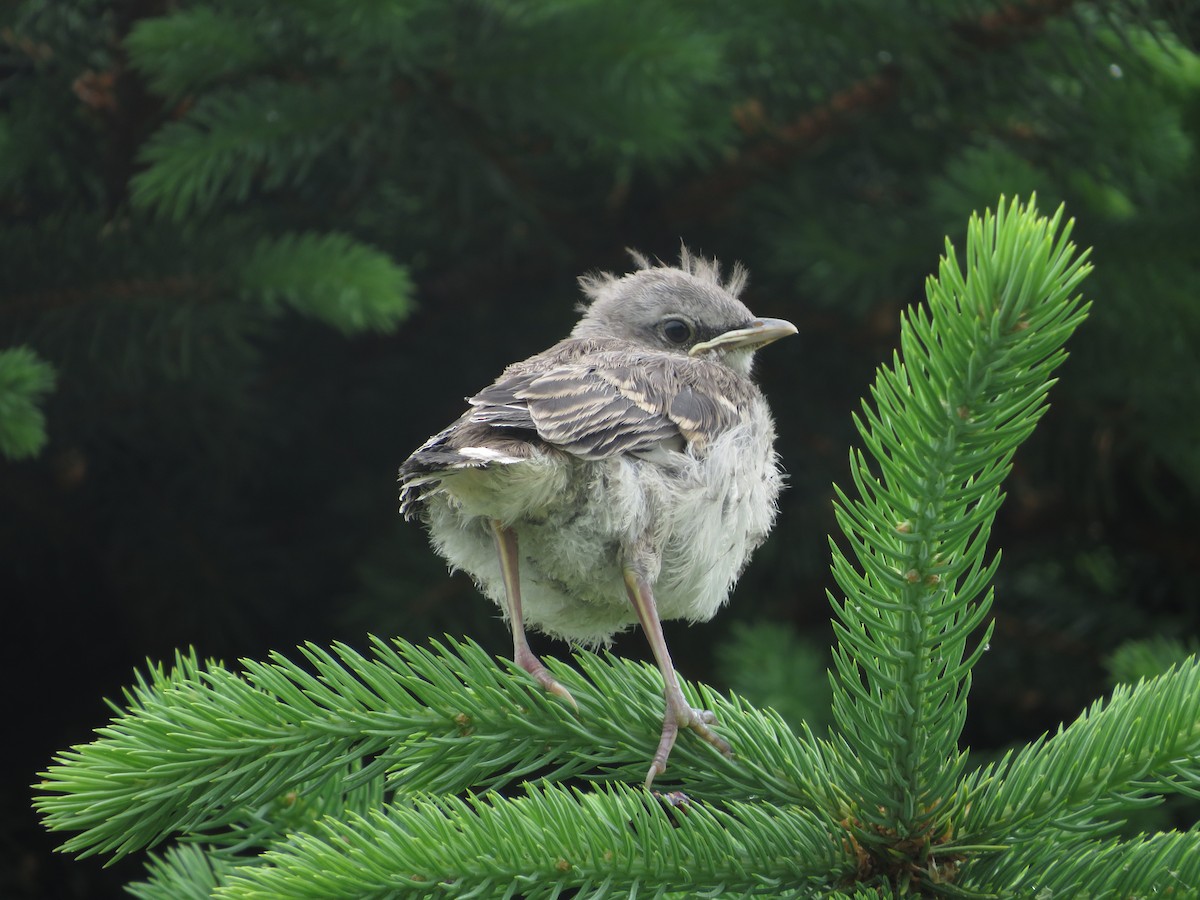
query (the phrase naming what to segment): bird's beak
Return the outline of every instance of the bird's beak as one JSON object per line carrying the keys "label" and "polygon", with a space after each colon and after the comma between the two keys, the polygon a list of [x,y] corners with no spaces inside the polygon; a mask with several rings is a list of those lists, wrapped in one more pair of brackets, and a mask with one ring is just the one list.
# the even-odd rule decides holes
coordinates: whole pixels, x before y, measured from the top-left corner
{"label": "bird's beak", "polygon": [[709,340],[698,343],[689,350],[689,356],[694,356],[718,349],[755,349],[798,332],[795,325],[786,320],[770,318],[757,318],[747,327],[728,331]]}

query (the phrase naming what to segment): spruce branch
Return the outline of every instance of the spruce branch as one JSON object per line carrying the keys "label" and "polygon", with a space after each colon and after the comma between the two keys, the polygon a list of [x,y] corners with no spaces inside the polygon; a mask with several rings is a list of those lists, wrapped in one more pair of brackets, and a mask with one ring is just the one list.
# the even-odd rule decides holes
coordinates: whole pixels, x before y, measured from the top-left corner
{"label": "spruce branch", "polygon": [[21,346],[0,351],[0,455],[12,461],[35,456],[47,442],[45,417],[39,406],[40,398],[54,388],[56,370],[28,347]]}
{"label": "spruce branch", "polygon": [[317,159],[342,135],[347,123],[352,121],[375,100],[373,92],[351,86],[325,83],[312,86],[261,79],[238,89],[217,89],[203,96],[182,118],[161,127],[142,148],[140,161],[148,166],[132,179],[134,206],[155,210],[177,223],[194,214],[208,212],[221,205],[244,202],[258,185],[266,192],[302,182]]}
{"label": "spruce branch", "polygon": [[1182,664],[1190,657],[1200,654],[1200,641],[1195,639],[1185,640],[1172,636],[1158,635],[1148,638],[1130,640],[1119,646],[1104,662],[1112,684],[1131,683],[1163,674],[1173,667]]}
{"label": "spruce branch", "polygon": [[152,854],[147,863],[147,880],[127,885],[128,893],[139,900],[210,900],[212,893],[237,867],[236,863],[223,857],[206,852],[206,848],[195,845],[182,845],[169,848],[161,857]]}
{"label": "spruce branch", "polygon": [[[589,157],[626,162],[633,158],[649,166],[708,158],[726,144],[729,131],[709,99],[727,77],[724,33],[704,28],[688,10],[670,10],[653,4],[624,4],[621,16],[613,16],[611,4],[587,2],[568,5],[550,4],[519,7],[492,6],[469,39],[470,52],[455,69],[458,93],[494,134],[542,133],[548,119],[558,123],[553,137],[576,159]],[[513,44],[480,38],[497,27],[503,29]],[[503,98],[515,91],[528,101],[520,106],[505,105]],[[512,46],[538,48],[538,53],[512,53]]]}
{"label": "spruce branch", "polygon": [[289,234],[261,238],[231,274],[244,293],[258,298],[269,307],[281,300],[303,314],[321,320],[347,334],[368,330],[390,331],[409,313],[414,287],[406,269],[397,265],[387,254],[343,234]]}
{"label": "spruce branch", "polygon": [[494,795],[458,797],[414,796],[374,814],[322,821],[316,834],[295,836],[263,855],[266,864],[235,872],[215,896],[229,900],[266,900],[270,898],[500,896],[555,897],[572,888],[581,896],[660,896],[675,886],[704,884],[708,896],[804,897],[834,877],[851,875],[855,860],[821,817],[796,807],[771,808],[753,804],[730,804],[722,809],[683,800],[674,805],[638,788],[615,784],[585,792],[552,786],[528,786],[524,797],[506,798]]}
{"label": "spruce branch", "polygon": [[952,23],[952,30],[958,37],[982,50],[1001,50],[1018,41],[1039,35],[1050,20],[1063,15],[1077,4],[1079,0],[1028,0],[1018,3],[1010,2],[989,10],[973,19],[964,18]]}
{"label": "spruce branch", "polygon": [[170,15],[139,19],[125,38],[125,46],[135,67],[145,75],[151,88],[168,99],[179,100],[189,93],[201,90],[271,60],[272,43],[249,20],[236,18],[207,6],[198,6],[194,8],[174,10]]}
{"label": "spruce branch", "polygon": [[[93,742],[64,751],[45,774],[36,803],[49,829],[77,831],[62,847],[83,856],[107,852],[117,857],[154,845],[174,833],[196,834],[229,844],[264,843],[278,826],[279,798],[296,794],[306,798],[334,788],[343,792],[306,810],[315,818],[350,801],[350,793],[384,778],[397,794],[494,789],[534,775],[556,781],[578,775],[636,781],[660,726],[657,674],[651,666],[581,653],[577,659],[590,682],[562,663],[554,667],[586,713],[580,717],[533,686],[511,664],[504,670],[476,644],[454,642],[425,649],[398,640],[391,645],[375,638],[370,659],[344,645],[302,647],[308,668],[275,654],[270,662],[243,661],[243,673],[181,653],[171,669],[155,666],[126,693],[126,706]],[[676,779],[709,799],[777,798],[830,809],[831,773],[825,747],[796,739],[779,717],[705,691],[695,696],[731,725],[728,735],[744,749],[741,759],[729,761],[699,742],[682,745],[672,767]]]}
{"label": "spruce branch", "polygon": [[1169,832],[1140,836],[1131,840],[1093,840],[1078,836],[1073,839],[1048,841],[1031,841],[1020,848],[974,868],[964,880],[964,886],[984,896],[1007,897],[1085,897],[1091,900],[1119,900],[1142,897],[1194,897],[1200,881],[1200,830]]}
{"label": "spruce branch", "polygon": [[[135,67],[143,73],[151,88],[171,100],[181,100],[215,86],[264,73],[284,74],[284,80],[310,81],[314,73],[344,72],[350,69],[374,73],[412,66],[414,60],[427,60],[429,35],[420,40],[414,20],[428,12],[416,4],[373,3],[356,6],[351,16],[337,3],[305,3],[273,5],[268,16],[256,7],[213,8],[205,5],[173,9],[165,14],[137,20],[124,43]],[[423,25],[440,26],[436,19]]]}
{"label": "spruce branch", "polygon": [[[885,117],[924,93],[940,99],[960,88],[965,72],[974,72],[988,65],[988,57],[1011,53],[1016,46],[1036,45],[1053,37],[1051,29],[1060,22],[1070,27],[1080,0],[1018,0],[992,8],[926,21],[922,30],[926,35],[940,35],[930,40],[923,60],[918,56],[880,63],[874,70],[828,88],[827,95],[799,114],[777,123],[759,96],[752,96],[732,106],[729,115],[749,139],[722,163],[677,190],[666,206],[670,219],[687,221],[697,216],[717,220],[743,192],[762,181],[765,174],[786,169],[806,157],[817,155],[832,140],[862,128],[864,120]],[[889,9],[886,4],[871,10],[874,18],[896,15],[911,19],[911,10]],[[1128,8],[1148,29],[1155,26],[1149,16],[1136,8]]]}
{"label": "spruce branch", "polygon": [[959,787],[957,829],[959,839],[976,842],[1014,841],[1043,832],[1046,827],[1094,832],[1113,825],[1098,821],[1102,816],[1160,802],[1162,794],[1179,793],[1200,799],[1200,659],[1194,657],[1163,675],[1134,685],[1118,685],[1109,699],[1097,702],[1072,724],[968,776]]}
{"label": "spruce branch", "polygon": [[939,830],[966,759],[957,749],[972,667],[987,647],[990,625],[968,652],[968,641],[986,617],[992,598],[988,585],[1000,559],[984,560],[984,550],[1013,453],[1043,414],[1052,371],[1065,359],[1062,344],[1087,314],[1074,291],[1089,269],[1086,252],[1077,255],[1061,208],[1049,221],[1038,216],[1032,198],[1028,205],[1013,201],[970,221],[964,274],[949,240],[937,277],[927,280],[927,306],[907,311],[901,322],[900,349],[890,368],[882,368],[855,424],[867,448],[850,454],[855,498],[837,488],[836,514],[858,566],[831,540],[834,576],[845,597],[829,596],[836,615],[834,718],[862,765],[852,777],[859,802],[853,817],[866,825],[863,841],[890,840]]}

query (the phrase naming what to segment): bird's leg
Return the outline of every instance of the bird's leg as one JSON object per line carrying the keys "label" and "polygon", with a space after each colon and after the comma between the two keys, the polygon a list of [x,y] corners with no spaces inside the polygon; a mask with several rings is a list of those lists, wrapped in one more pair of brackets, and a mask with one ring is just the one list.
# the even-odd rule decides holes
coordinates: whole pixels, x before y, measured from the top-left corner
{"label": "bird's leg", "polygon": [[502,525],[498,520],[490,520],[498,555],[507,598],[507,604],[514,649],[514,661],[537,680],[545,690],[568,701],[574,708],[578,709],[577,703],[567,689],[554,679],[544,665],[529,647],[524,627],[520,587],[518,539],[515,531]]}
{"label": "bird's leg", "polygon": [[651,585],[645,577],[627,566],[623,573],[628,596],[636,611],[664,679],[665,711],[661,738],[648,773],[645,784],[648,789],[656,776],[663,773],[681,727],[689,728],[725,755],[732,756],[732,747],[707,726],[716,722],[711,711],[693,709],[682,693],[664,637]]}

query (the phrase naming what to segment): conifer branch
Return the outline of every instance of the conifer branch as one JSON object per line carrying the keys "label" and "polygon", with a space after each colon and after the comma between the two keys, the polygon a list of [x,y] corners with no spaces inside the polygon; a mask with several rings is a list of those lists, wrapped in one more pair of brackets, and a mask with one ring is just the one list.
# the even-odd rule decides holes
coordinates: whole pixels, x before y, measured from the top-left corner
{"label": "conifer branch", "polygon": [[245,294],[256,297],[270,307],[282,300],[303,314],[321,320],[348,335],[368,330],[390,331],[409,314],[414,287],[406,269],[398,265],[386,254],[347,235],[332,234],[290,234],[261,238],[232,274]]}
{"label": "conifer branch", "polygon": [[509,799],[492,794],[467,798],[415,796],[370,815],[323,821],[314,835],[297,835],[263,855],[264,864],[236,872],[215,896],[229,900],[371,896],[513,896],[549,898],[573,889],[583,896],[660,896],[674,886],[700,884],[709,896],[805,897],[834,878],[852,875],[856,862],[822,818],[798,808],[732,804],[720,809],[684,800],[675,805],[637,788],[616,784],[581,793],[554,786],[528,787],[525,796]]}
{"label": "conifer branch", "polygon": [[1051,827],[1081,831],[1102,829],[1101,817],[1160,802],[1162,794],[1178,793],[1200,798],[1200,659],[1193,657],[1166,674],[1134,685],[1118,685],[1109,699],[1097,702],[1071,725],[968,776],[960,787],[956,805],[961,811],[957,824],[959,840],[985,843],[1018,838]]}
{"label": "conifer branch", "polygon": [[374,99],[369,92],[344,86],[339,90],[327,85],[316,86],[262,80],[235,91],[214,90],[199,100],[182,119],[164,125],[142,148],[141,161],[149,166],[132,179],[134,205],[155,210],[177,223],[192,213],[206,213],[223,203],[245,201],[257,185],[268,192],[300,181],[319,156],[340,136],[341,127]]}
{"label": "conifer branch", "polygon": [[151,855],[147,863],[147,880],[127,885],[127,892],[140,900],[209,900],[214,890],[223,883],[238,866],[233,860],[208,852],[208,848],[193,844],[173,846],[162,856]]}
{"label": "conifer branch", "polygon": [[981,49],[998,50],[1037,34],[1050,20],[1062,15],[1078,4],[1081,0],[1018,0],[1018,2],[1008,2],[971,19],[964,18],[952,23],[952,31],[962,39]]}
{"label": "conifer branch", "polygon": [[204,296],[213,289],[211,282],[192,276],[179,275],[152,279],[145,278],[123,279],[91,284],[84,288],[66,287],[12,297],[5,302],[6,311],[19,315],[34,311],[86,306],[101,300],[132,301],[157,300],[176,301]]}
{"label": "conifer branch", "polygon": [[[863,118],[896,105],[919,74],[891,61],[831,92],[826,99],[782,124],[770,124],[768,113],[756,97],[745,100],[731,108],[731,119],[754,140],[707,175],[683,187],[667,205],[670,218],[685,220],[699,215],[714,219],[729,206],[735,196],[770,172],[779,170],[814,152],[824,142],[856,127]],[[1080,0],[1035,0],[1025,3],[1014,1],[976,16],[929,23],[929,29],[945,27],[948,41],[960,40],[958,58],[1005,50],[1013,45],[1041,37],[1048,23],[1070,12]],[[953,69],[943,64],[934,68],[937,75],[945,80],[953,77]]]}
{"label": "conifer branch", "polygon": [[972,869],[963,881],[964,888],[978,891],[984,896],[1011,897],[1077,897],[1084,898],[1193,897],[1200,882],[1200,830],[1185,832],[1168,832],[1142,836],[1129,840],[1114,839],[1099,841],[1080,836],[1046,841],[1030,841],[1018,848]]}
{"label": "conifer branch", "polygon": [[39,405],[42,396],[53,389],[56,377],[54,368],[28,347],[22,346],[0,350],[0,456],[13,460],[36,456],[48,440],[44,415]]}
{"label": "conifer branch", "polygon": [[[245,661],[242,675],[212,661],[202,666],[194,656],[178,655],[173,669],[155,667],[126,693],[126,706],[96,740],[62,753],[46,774],[36,804],[50,829],[78,831],[62,848],[83,855],[110,853],[117,857],[153,845],[173,834],[234,830],[227,843],[261,839],[279,824],[255,825],[264,810],[295,791],[307,796],[339,784],[347,793],[385,777],[392,791],[448,793],[496,788],[533,775],[556,781],[580,774],[636,782],[661,724],[656,670],[652,666],[583,654],[577,658],[591,682],[561,663],[553,667],[586,712],[581,717],[540,690],[510,664],[503,670],[478,645],[454,642],[428,650],[397,640],[393,646],[376,639],[370,659],[340,643],[330,651],[311,645],[301,648],[312,671],[276,654],[269,663]],[[671,769],[674,779],[709,799],[779,798],[832,809],[830,764],[819,744],[797,740],[779,718],[705,690],[696,697],[733,726],[728,733],[743,753],[731,762],[700,742],[681,743]]]}
{"label": "conifer branch", "polygon": [[[271,43],[245,19],[235,18],[206,6],[173,10],[170,15],[140,19],[125,39],[125,46],[138,70],[144,73],[151,89],[171,100],[181,100],[189,93],[202,90],[261,63],[268,55]],[[195,47],[198,52],[181,52],[181,48]]]}
{"label": "conifer branch", "polygon": [[863,840],[905,838],[915,833],[939,832],[948,812],[947,802],[966,759],[957,750],[972,667],[987,647],[990,625],[969,652],[967,640],[983,622],[992,601],[987,586],[999,561],[984,562],[985,546],[1013,453],[1043,413],[1052,370],[1066,357],[1060,347],[1087,314],[1073,292],[1089,269],[1086,252],[1076,255],[1061,209],[1050,221],[1037,217],[1032,199],[1026,207],[1015,201],[969,223],[965,275],[949,242],[936,279],[927,281],[927,307],[911,310],[901,320],[901,348],[891,367],[881,369],[856,425],[869,451],[850,455],[856,498],[838,489],[837,516],[860,568],[832,542],[834,576],[846,599],[830,598],[837,617],[835,719],[864,764],[855,777],[863,801],[855,815],[870,826]]}

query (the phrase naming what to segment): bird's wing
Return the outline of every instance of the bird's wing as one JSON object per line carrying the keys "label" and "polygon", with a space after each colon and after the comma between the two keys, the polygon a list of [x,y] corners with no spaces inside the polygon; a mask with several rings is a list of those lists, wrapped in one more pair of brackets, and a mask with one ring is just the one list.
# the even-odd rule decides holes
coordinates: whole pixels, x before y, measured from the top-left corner
{"label": "bird's wing", "polygon": [[652,354],[644,357],[614,354],[605,356],[595,371],[596,376],[611,385],[620,395],[660,422],[667,421],[687,445],[702,449],[740,420],[755,391],[751,383],[718,364],[707,361],[663,354]]}
{"label": "bird's wing", "polygon": [[679,442],[680,431],[652,399],[633,387],[623,389],[612,377],[612,372],[594,359],[560,366],[519,379],[515,384],[499,383],[471,400],[476,410],[472,420],[488,422],[502,428],[521,428],[529,430],[543,443],[581,459],[596,460],[621,454],[647,451],[666,442]]}
{"label": "bird's wing", "polygon": [[454,424],[426,441],[401,467],[402,507],[408,513],[428,485],[447,471],[520,463],[548,447],[584,460],[599,460],[625,453],[650,454],[664,447],[680,451],[689,445],[701,449],[737,422],[756,389],[748,382],[714,362],[615,346],[612,342],[566,341],[551,350],[510,367],[491,385],[469,399],[470,409]]}
{"label": "bird's wing", "polygon": [[734,376],[712,363],[679,356],[631,351],[609,351],[592,353],[524,371],[516,371],[471,398],[470,421],[508,432],[525,431],[541,442],[583,459],[597,460],[624,453],[647,453],[665,444],[681,450],[686,443],[701,448],[738,421],[745,391]]}

